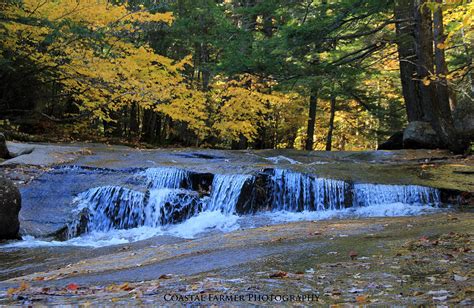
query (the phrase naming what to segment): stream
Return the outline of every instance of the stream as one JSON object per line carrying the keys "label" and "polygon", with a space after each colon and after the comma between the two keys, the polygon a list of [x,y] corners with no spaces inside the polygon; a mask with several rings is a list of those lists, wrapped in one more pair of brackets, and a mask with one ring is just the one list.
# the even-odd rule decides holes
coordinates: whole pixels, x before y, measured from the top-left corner
{"label": "stream", "polygon": [[[23,240],[3,244],[0,249],[67,246],[100,247],[135,242],[157,237],[172,237],[190,239],[216,233],[225,233],[237,230],[289,222],[368,217],[384,217],[418,215],[440,211],[443,206],[439,190],[427,186],[359,183],[324,178],[287,169],[267,168],[252,172],[219,174],[203,173],[175,167],[132,168],[120,169],[95,168],[72,165],[56,167],[44,174],[23,189],[24,205],[21,218],[31,230],[36,230],[36,234],[24,231]],[[38,211],[38,204],[49,205]]]}
{"label": "stream", "polygon": [[[20,224],[22,240],[0,242],[0,304],[43,302],[47,304],[113,303],[118,295],[125,304],[137,304],[143,292],[144,300],[166,305],[165,295],[169,293],[190,294],[213,293],[236,294],[244,290],[261,294],[285,291],[292,294],[323,293],[331,285],[349,284],[341,290],[346,298],[354,299],[352,281],[345,278],[349,269],[355,277],[364,271],[367,281],[395,285],[399,269],[399,249],[404,242],[421,241],[426,238],[449,238],[466,246],[464,230],[472,230],[472,214],[457,210],[469,199],[463,199],[474,186],[471,161],[445,161],[446,153],[438,151],[360,152],[307,152],[287,150],[237,151],[190,149],[169,149],[147,150],[96,144],[48,145],[48,144],[9,144],[10,149],[21,151],[33,147],[33,151],[5,162],[0,170],[20,187],[22,198]],[[356,262],[347,256],[354,249],[361,256]],[[391,261],[389,269],[376,264],[385,260]],[[281,271],[288,272],[288,278],[274,278]],[[77,292],[66,289],[70,283],[79,288]],[[461,257],[468,261],[471,255],[465,252]],[[120,285],[135,291],[122,292]],[[24,290],[20,287],[24,282],[30,287]],[[393,295],[397,297],[401,290],[395,289]],[[393,276],[384,276],[386,271],[392,272]],[[318,277],[333,277],[329,281]]]}

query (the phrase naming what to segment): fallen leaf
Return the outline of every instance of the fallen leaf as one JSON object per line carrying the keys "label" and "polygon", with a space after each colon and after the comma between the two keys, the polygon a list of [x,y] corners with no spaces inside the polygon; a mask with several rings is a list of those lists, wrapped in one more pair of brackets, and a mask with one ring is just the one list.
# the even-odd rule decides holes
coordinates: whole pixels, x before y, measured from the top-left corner
{"label": "fallen leaf", "polygon": [[159,275],[159,279],[170,279],[173,277],[170,275],[164,274],[160,276]]}
{"label": "fallen leaf", "polygon": [[269,277],[272,278],[283,278],[288,276],[288,273],[286,272],[281,271],[277,272],[272,274],[271,273]]}
{"label": "fallen leaf", "polygon": [[17,290],[19,289],[14,288],[10,288],[7,290],[7,294],[8,296],[12,296],[19,291]]}
{"label": "fallen leaf", "polygon": [[71,283],[67,285],[66,288],[67,290],[72,291],[76,291],[79,287],[78,285],[74,283]]}
{"label": "fallen leaf", "polygon": [[125,291],[130,291],[134,289],[135,288],[132,288],[128,283],[124,283],[118,287],[120,288],[118,289]]}
{"label": "fallen leaf", "polygon": [[356,297],[356,301],[359,303],[363,303],[367,301],[367,300],[366,296],[362,295],[360,295]]}
{"label": "fallen leaf", "polygon": [[30,287],[29,284],[23,281],[20,284],[19,289],[18,287],[18,291],[24,291],[28,289]]}

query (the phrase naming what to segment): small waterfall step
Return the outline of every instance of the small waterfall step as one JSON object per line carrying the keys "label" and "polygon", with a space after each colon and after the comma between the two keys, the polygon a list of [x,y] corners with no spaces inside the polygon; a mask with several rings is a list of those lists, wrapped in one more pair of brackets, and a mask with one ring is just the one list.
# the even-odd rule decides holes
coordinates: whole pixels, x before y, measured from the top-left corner
{"label": "small waterfall step", "polygon": [[440,190],[434,188],[414,185],[394,185],[372,184],[354,184],[353,193],[353,206],[367,206],[381,204],[399,203],[410,204],[424,204],[434,206],[439,206],[441,202]]}
{"label": "small waterfall step", "polygon": [[81,193],[76,197],[77,207],[77,217],[69,226],[69,236],[76,236],[86,232],[99,231],[105,232],[114,229],[128,229],[143,226],[155,228],[166,225],[180,223],[203,212],[218,211],[226,215],[233,214],[243,215],[263,211],[286,211],[290,212],[340,210],[350,207],[364,207],[388,204],[398,204],[439,206],[441,202],[439,190],[433,188],[411,185],[354,184],[339,180],[328,179],[284,169],[269,169],[254,175],[240,174],[201,174],[173,167],[148,168],[136,173],[134,177],[144,179],[137,182],[137,190],[119,186],[104,186],[93,188]]}
{"label": "small waterfall step", "polygon": [[171,167],[163,167],[159,168],[149,168],[144,171],[142,175],[146,177],[148,187],[157,189],[160,188],[189,188],[192,186],[190,176],[190,172],[185,170]]}
{"label": "small waterfall step", "polygon": [[343,181],[315,177],[300,173],[282,169],[275,169],[271,179],[272,183],[272,210],[282,210],[294,212],[299,211],[313,211],[329,209],[332,210],[340,209],[345,207],[345,199],[350,185]]}
{"label": "small waterfall step", "polygon": [[76,218],[68,227],[68,238],[74,237],[86,232],[99,231],[105,232],[114,229],[128,229],[142,226],[155,227],[182,222],[202,211],[202,201],[197,192],[181,189],[152,189],[145,193],[118,186],[104,186],[91,189],[78,195],[76,201],[78,204],[78,213]]}
{"label": "small waterfall step", "polygon": [[233,214],[237,212],[237,206],[242,207],[242,203],[245,203],[245,196],[243,196],[242,192],[245,185],[252,185],[255,177],[248,175],[233,174],[229,175],[215,175],[212,183],[211,194],[210,198],[204,210],[211,211],[216,211],[218,210],[226,214]]}

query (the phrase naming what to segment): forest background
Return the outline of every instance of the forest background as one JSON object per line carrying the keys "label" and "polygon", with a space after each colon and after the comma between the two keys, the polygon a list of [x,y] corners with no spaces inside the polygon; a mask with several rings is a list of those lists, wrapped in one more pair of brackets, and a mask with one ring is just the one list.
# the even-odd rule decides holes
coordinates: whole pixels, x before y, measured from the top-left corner
{"label": "forest background", "polygon": [[472,61],[474,46],[474,3],[464,0],[133,0],[126,1],[82,0],[1,0],[0,5],[0,130],[15,139],[68,141],[85,140],[160,146],[191,146],[240,149],[287,148],[314,150],[355,150],[374,149],[412,122],[428,122],[439,138],[439,146],[460,153],[468,150],[474,131],[474,74]]}

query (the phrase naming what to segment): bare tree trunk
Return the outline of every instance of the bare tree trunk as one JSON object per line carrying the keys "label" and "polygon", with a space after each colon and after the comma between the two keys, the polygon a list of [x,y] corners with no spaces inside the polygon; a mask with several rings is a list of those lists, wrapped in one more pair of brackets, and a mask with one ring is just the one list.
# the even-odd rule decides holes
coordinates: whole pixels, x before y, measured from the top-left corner
{"label": "bare tree trunk", "polygon": [[427,0],[415,0],[415,34],[417,63],[417,77],[419,80],[419,84],[421,96],[421,104],[423,112],[423,120],[427,122],[432,122],[434,117],[432,103],[434,98],[433,85],[429,80],[434,71],[433,54],[433,37],[431,11],[426,5]]}
{"label": "bare tree trunk", "polygon": [[329,126],[326,144],[326,151],[331,151],[332,147],[332,138],[334,127],[334,122],[336,107],[336,99],[337,99],[335,94],[334,93],[331,97],[330,114]]}
{"label": "bare tree trunk", "polygon": [[309,102],[309,116],[308,120],[307,133],[305,145],[305,149],[309,151],[313,150],[314,142],[314,136],[316,120],[316,115],[318,92],[317,90],[312,90],[312,94],[310,95]]}
{"label": "bare tree trunk", "polygon": [[418,62],[417,69],[418,79],[427,81],[421,85],[422,103],[425,121],[430,122],[433,128],[437,133],[443,145],[455,153],[463,153],[468,147],[469,143],[458,135],[454,126],[452,116],[449,107],[449,99],[439,97],[435,83],[431,82],[430,76],[433,74],[434,65],[433,60],[434,49],[433,51],[434,40],[432,28],[431,10],[425,5],[428,0],[416,0],[415,17],[416,27],[415,25],[416,43],[416,47]]}
{"label": "bare tree trunk", "polygon": [[417,60],[415,48],[415,39],[414,34],[415,30],[414,23],[414,17],[415,11],[414,4],[414,0],[395,0],[395,18],[403,22],[396,23],[397,42],[400,66],[400,74],[402,86],[402,90],[405,102],[406,109],[409,122],[415,121],[419,121],[423,119],[423,112],[421,104],[421,100],[419,84],[414,78],[416,73],[416,64]]}
{"label": "bare tree trunk", "polygon": [[129,140],[132,140],[136,138],[138,134],[139,127],[138,116],[138,108],[137,103],[132,103],[131,105],[129,123]]}
{"label": "bare tree trunk", "polygon": [[446,76],[448,72],[445,56],[444,46],[445,42],[444,27],[443,23],[442,0],[436,0],[437,4],[439,5],[436,9],[433,15],[434,36],[436,75],[437,75],[436,92],[437,97],[441,105],[440,107],[442,111],[448,114],[451,114],[449,89],[447,82]]}

